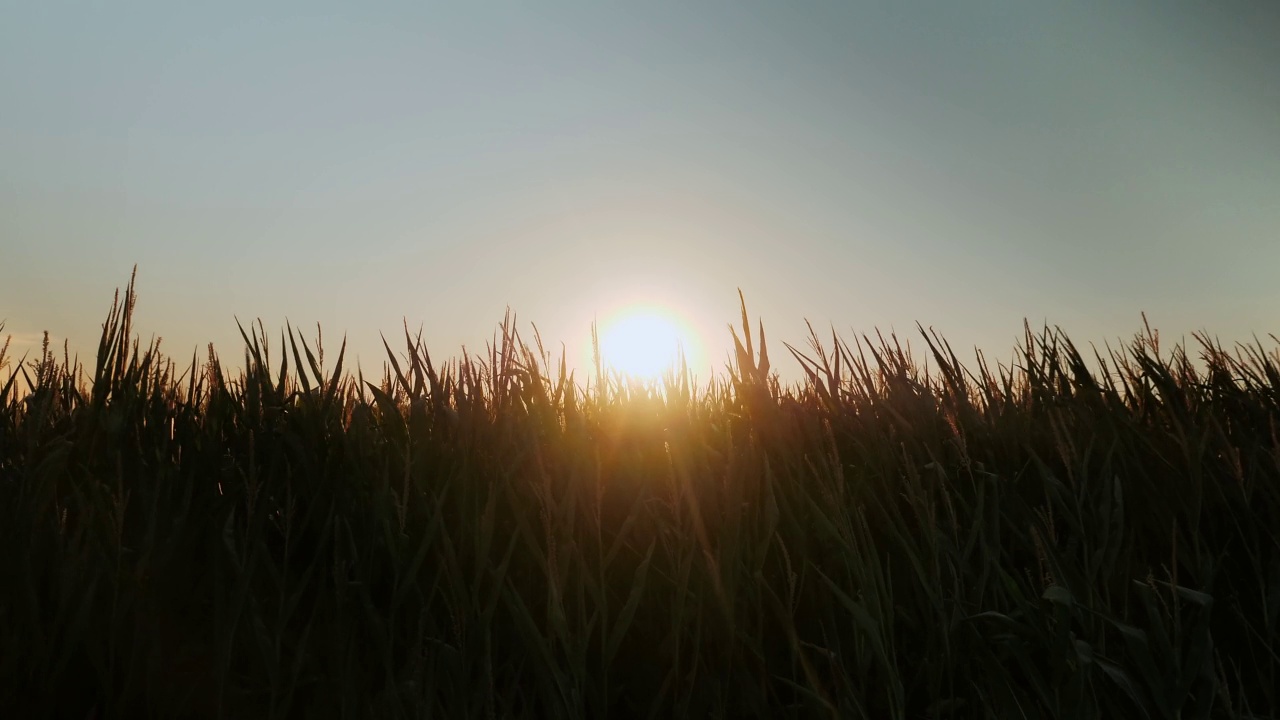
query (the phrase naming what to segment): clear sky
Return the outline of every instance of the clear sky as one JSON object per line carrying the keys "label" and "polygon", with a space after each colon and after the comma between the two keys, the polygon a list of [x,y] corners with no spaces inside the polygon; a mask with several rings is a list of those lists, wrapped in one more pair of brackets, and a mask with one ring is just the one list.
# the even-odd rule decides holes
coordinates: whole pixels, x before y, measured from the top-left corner
{"label": "clear sky", "polygon": [[508,3],[14,2],[0,0],[0,315],[19,346],[46,330],[90,358],[113,291],[139,266],[138,330],[181,358],[212,341],[229,364],[242,353],[234,318],[325,329],[330,348],[345,331],[368,372],[380,369],[379,330],[395,338],[406,319],[438,357],[482,348],[508,307],[578,359],[592,321],[636,301],[661,304],[701,335],[706,364],[722,367],[741,286],[752,315],[762,317],[785,374],[798,372],[776,340],[804,341],[804,319],[844,334],[934,325],[967,358],[975,344],[1007,360],[1025,318],[1062,326],[1078,343],[1127,338],[1141,327],[1141,311],[1169,338],[1204,329],[1229,342],[1280,330],[1280,2],[754,2]]}

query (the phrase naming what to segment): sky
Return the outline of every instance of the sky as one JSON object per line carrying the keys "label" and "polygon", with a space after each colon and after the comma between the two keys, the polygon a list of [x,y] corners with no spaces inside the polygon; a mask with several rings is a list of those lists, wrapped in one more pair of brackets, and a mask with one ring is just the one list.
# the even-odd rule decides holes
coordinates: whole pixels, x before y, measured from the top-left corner
{"label": "sky", "polygon": [[593,319],[604,323],[637,302],[665,308],[701,347],[694,370],[723,370],[742,289],[751,317],[763,320],[775,365],[788,377],[800,376],[780,341],[804,346],[806,319],[825,336],[936,328],[966,360],[976,347],[1007,361],[1026,321],[1062,327],[1078,344],[1128,339],[1142,327],[1142,313],[1169,339],[1204,330],[1229,344],[1280,330],[1280,2],[932,2],[331,3],[0,2],[0,317],[17,348],[29,347],[44,330],[90,361],[113,294],[138,267],[136,330],[181,359],[213,342],[227,365],[243,352],[236,323],[259,319],[277,338],[287,321],[311,337],[318,322],[331,354],[343,334],[368,375],[382,370],[381,332],[395,342],[407,322],[438,359],[483,348],[510,307],[527,339],[535,324],[547,346],[582,367]]}

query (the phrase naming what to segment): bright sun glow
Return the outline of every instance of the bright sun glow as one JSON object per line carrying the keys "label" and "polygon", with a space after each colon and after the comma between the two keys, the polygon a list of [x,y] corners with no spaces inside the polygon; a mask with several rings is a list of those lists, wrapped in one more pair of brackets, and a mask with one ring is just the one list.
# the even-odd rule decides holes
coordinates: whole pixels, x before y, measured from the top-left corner
{"label": "bright sun glow", "polygon": [[692,336],[681,328],[681,324],[650,308],[633,308],[618,314],[601,327],[599,338],[602,363],[608,368],[636,378],[649,380],[660,378],[666,370],[676,365],[681,347],[689,356]]}

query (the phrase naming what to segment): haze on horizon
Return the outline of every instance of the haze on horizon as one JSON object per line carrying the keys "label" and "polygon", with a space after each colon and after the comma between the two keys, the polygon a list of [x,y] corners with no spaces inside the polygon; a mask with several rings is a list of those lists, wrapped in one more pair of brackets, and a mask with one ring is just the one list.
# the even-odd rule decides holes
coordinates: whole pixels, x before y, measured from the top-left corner
{"label": "haze on horizon", "polygon": [[753,4],[731,3],[542,3],[491,9],[459,4],[392,3],[354,8],[332,3],[25,3],[0,6],[0,314],[20,351],[47,330],[89,362],[113,292],[139,266],[136,330],[179,360],[213,342],[227,364],[242,356],[236,321],[259,319],[277,336],[287,320],[310,337],[319,322],[331,353],[343,332],[370,375],[382,364],[381,331],[396,345],[403,322],[422,332],[434,357],[481,350],[510,306],[528,340],[532,321],[550,346],[581,360],[593,321],[637,301],[672,307],[706,345],[706,363],[723,368],[741,287],[753,318],[763,318],[775,365],[793,379],[799,371],[780,343],[804,344],[804,320],[848,338],[878,328],[910,337],[916,321],[940,331],[967,363],[975,345],[1006,361],[1026,319],[1061,326],[1079,344],[1132,337],[1145,314],[1167,339],[1204,329],[1229,344],[1280,331],[1280,42],[1280,3],[1038,3],[964,2]]}

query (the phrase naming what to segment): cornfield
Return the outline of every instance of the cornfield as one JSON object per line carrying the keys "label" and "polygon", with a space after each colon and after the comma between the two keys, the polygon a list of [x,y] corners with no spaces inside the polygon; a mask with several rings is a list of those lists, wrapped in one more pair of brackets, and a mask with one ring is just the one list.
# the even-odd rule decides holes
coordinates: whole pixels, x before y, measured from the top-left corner
{"label": "cornfield", "polygon": [[585,383],[506,318],[487,352],[436,364],[415,334],[388,344],[382,377],[368,379],[290,326],[272,343],[261,322],[243,329],[243,369],[226,372],[214,351],[181,364],[133,338],[134,282],[111,306],[92,369],[48,348],[29,361],[0,356],[0,704],[7,717],[427,718],[431,717],[1246,718],[1280,714],[1280,356],[1260,343],[1227,348],[1200,334],[1195,351],[1164,347],[1148,327],[1122,348],[1083,353],[1057,329],[1028,329],[1011,365],[962,364],[942,337],[920,328],[918,357],[894,335],[823,340],[785,350],[804,367],[804,382],[784,386],[771,368],[762,326],[753,336],[744,302],[736,360],[725,377],[699,386],[682,367],[647,385],[597,368]]}

